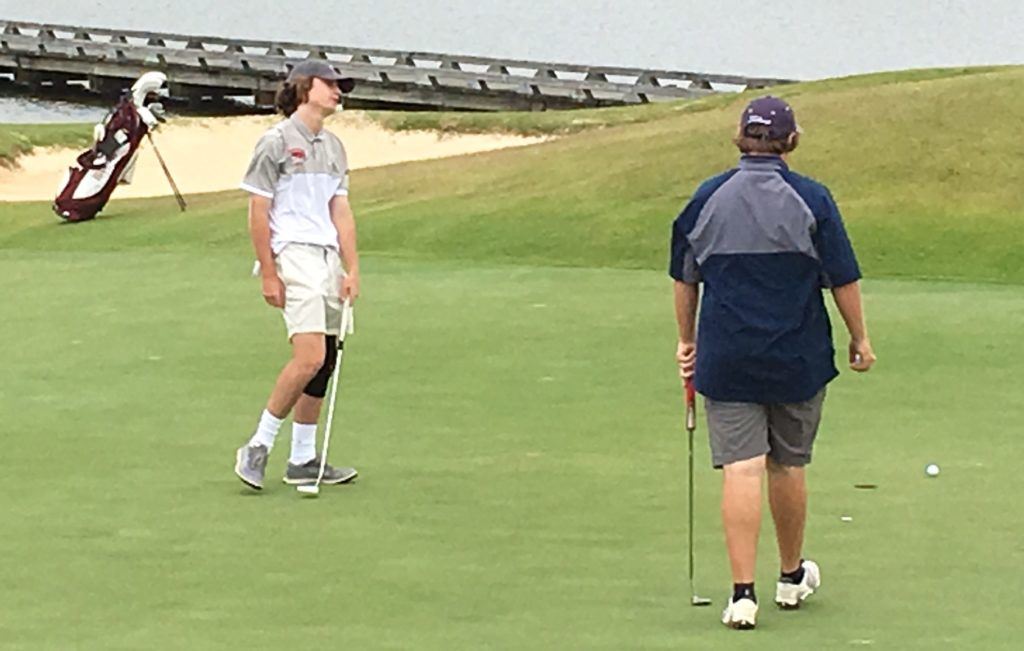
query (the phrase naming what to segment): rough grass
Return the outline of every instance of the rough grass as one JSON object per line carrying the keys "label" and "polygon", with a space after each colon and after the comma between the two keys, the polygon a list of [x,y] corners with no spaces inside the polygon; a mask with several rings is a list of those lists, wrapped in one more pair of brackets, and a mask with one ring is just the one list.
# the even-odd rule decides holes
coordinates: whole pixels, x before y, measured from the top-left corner
{"label": "rough grass", "polygon": [[80,124],[43,124],[37,125],[5,124],[0,126],[0,167],[14,167],[18,157],[30,153],[35,147],[63,146],[72,147],[87,146],[91,141],[92,134],[90,125]]}
{"label": "rough grass", "polygon": [[448,133],[506,133],[524,135],[564,135],[593,129],[644,123],[689,113],[716,110],[762,94],[769,93],[788,98],[796,98],[806,92],[817,93],[828,90],[871,88],[887,85],[935,80],[1005,71],[1010,67],[973,67],[967,68],[927,69],[880,73],[778,86],[765,90],[753,90],[738,94],[725,93],[694,100],[683,100],[628,107],[615,107],[581,111],[515,112],[408,112],[370,111],[369,116],[391,130],[430,130]]}

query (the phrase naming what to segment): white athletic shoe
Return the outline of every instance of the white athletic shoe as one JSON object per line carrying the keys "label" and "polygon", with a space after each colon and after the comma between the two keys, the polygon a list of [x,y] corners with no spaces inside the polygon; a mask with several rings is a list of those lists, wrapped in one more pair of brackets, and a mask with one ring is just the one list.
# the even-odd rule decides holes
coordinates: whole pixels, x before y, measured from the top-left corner
{"label": "white athletic shoe", "polygon": [[821,585],[820,567],[813,561],[805,560],[801,563],[804,570],[803,580],[799,584],[795,584],[781,581],[777,583],[777,589],[775,601],[780,608],[787,609],[798,609],[802,601],[815,592]]}
{"label": "white athletic shoe", "polygon": [[755,628],[758,609],[758,604],[751,599],[744,598],[734,602],[731,597],[722,615],[722,623],[730,628],[742,630],[747,630]]}

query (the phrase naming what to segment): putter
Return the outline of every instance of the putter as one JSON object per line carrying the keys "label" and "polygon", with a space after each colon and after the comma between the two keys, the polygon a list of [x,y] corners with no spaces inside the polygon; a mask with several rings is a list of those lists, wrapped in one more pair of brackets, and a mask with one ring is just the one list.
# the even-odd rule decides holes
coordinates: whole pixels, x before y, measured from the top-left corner
{"label": "putter", "polygon": [[179,207],[182,212],[186,211],[187,204],[184,198],[181,194],[166,165],[154,141],[150,132],[147,132],[147,136],[151,144],[166,177],[171,187]]}
{"label": "putter", "polygon": [[343,305],[341,322],[337,350],[336,362],[331,380],[330,402],[325,427],[319,472],[315,484],[297,485],[297,491],[305,497],[317,497],[320,492],[320,487],[326,466],[337,392],[343,357],[344,344],[346,335],[354,333],[354,321],[353,310],[350,300],[346,299]]}
{"label": "putter", "polygon": [[692,377],[684,380],[686,409],[685,424],[688,435],[688,548],[689,556],[688,573],[691,596],[691,605],[699,607],[711,605],[711,599],[698,596],[694,588],[695,564],[694,539],[694,434],[696,427],[696,394]]}

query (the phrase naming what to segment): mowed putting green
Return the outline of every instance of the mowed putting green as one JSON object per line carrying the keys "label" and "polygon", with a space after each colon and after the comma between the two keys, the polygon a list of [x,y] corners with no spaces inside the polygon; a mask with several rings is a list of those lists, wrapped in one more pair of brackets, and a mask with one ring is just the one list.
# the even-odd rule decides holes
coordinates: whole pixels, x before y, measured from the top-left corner
{"label": "mowed putting green", "polygon": [[[867,302],[881,363],[868,377],[846,374],[833,385],[814,469],[808,551],[823,565],[825,589],[799,613],[776,613],[770,602],[775,566],[767,523],[759,575],[764,613],[754,635],[727,631],[715,622],[729,582],[717,517],[717,474],[707,468],[706,442],[698,444],[698,590],[716,600],[712,609],[691,609],[686,581],[685,456],[667,280],[659,272],[425,263],[368,257],[364,293],[346,361],[333,459],[357,465],[363,475],[355,485],[328,489],[312,502],[275,480],[261,495],[247,493],[231,472],[233,449],[246,437],[286,350],[276,314],[262,306],[244,254],[7,251],[0,252],[0,286],[5,297],[3,341],[4,513],[0,649],[287,649],[301,639],[368,649],[507,649],[850,648],[1015,648],[1006,635],[1004,606],[1017,598],[1015,576],[1023,560],[1014,517],[1023,482],[1014,462],[1024,401],[1016,387],[1024,293],[1017,287],[894,281],[868,283]],[[287,442],[272,455],[271,476],[282,473]],[[932,460],[944,469],[936,480],[923,475]],[[879,485],[873,492],[853,489],[862,481]]]}

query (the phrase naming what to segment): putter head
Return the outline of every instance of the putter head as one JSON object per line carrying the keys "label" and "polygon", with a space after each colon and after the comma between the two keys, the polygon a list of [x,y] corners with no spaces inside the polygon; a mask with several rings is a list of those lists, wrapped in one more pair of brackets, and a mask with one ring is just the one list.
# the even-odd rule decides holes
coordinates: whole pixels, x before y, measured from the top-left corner
{"label": "putter head", "polygon": [[314,498],[318,497],[320,491],[319,487],[315,484],[306,484],[297,486],[297,490],[302,496],[307,497]]}
{"label": "putter head", "polygon": [[691,598],[691,605],[695,607],[702,607],[711,605],[712,599],[700,597],[694,594]]}

